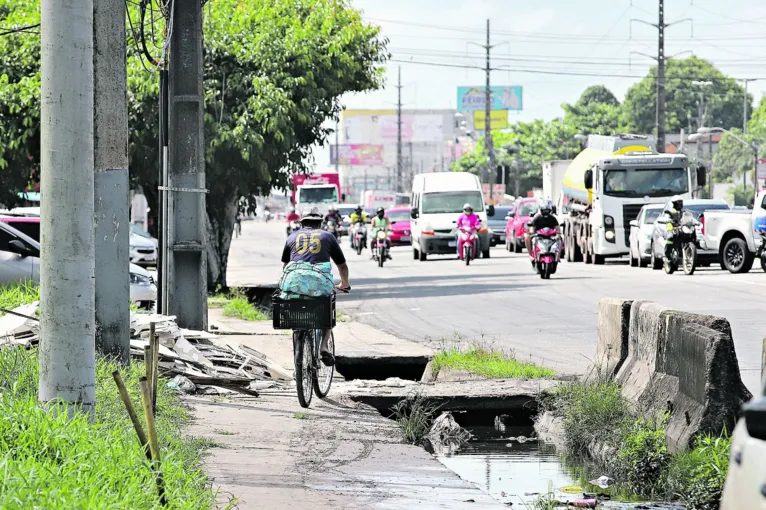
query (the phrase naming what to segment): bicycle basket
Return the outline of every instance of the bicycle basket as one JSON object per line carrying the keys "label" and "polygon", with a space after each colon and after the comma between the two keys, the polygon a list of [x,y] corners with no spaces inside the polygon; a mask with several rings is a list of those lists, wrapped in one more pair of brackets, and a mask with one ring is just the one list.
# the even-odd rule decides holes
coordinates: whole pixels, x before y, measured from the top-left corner
{"label": "bicycle basket", "polygon": [[336,318],[335,295],[301,299],[281,299],[279,290],[272,295],[273,315],[273,329],[283,329],[306,330],[334,328],[336,324]]}

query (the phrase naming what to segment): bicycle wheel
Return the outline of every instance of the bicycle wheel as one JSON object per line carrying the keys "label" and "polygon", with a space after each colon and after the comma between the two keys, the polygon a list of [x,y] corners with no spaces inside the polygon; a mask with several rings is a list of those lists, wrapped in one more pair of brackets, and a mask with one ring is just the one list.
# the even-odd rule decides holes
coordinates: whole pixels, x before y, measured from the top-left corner
{"label": "bicycle wheel", "polygon": [[[314,390],[318,398],[325,398],[329,392],[334,374],[334,366],[326,366],[317,356],[316,363],[317,369],[312,372],[313,378]],[[334,336],[332,332],[328,341],[328,348],[329,352],[335,355],[334,344]],[[321,346],[321,330],[317,330],[314,334],[316,337],[316,342]],[[320,352],[318,348],[316,352]]]}
{"label": "bicycle wheel", "polygon": [[311,342],[312,335],[305,331],[293,332],[294,353],[295,361],[295,377],[298,399],[301,407],[308,408],[312,398],[313,381],[312,374],[312,364],[313,358]]}

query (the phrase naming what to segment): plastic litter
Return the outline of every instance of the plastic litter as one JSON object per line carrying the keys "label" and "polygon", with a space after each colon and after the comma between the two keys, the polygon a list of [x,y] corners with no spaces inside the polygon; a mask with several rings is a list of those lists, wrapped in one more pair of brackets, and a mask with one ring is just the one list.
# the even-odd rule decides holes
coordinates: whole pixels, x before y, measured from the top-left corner
{"label": "plastic litter", "polygon": [[570,486],[566,486],[559,488],[559,491],[563,493],[570,494],[579,494],[584,492],[583,488],[578,486],[572,486],[574,485]]}
{"label": "plastic litter", "polygon": [[603,475],[598,478],[594,480],[589,481],[590,484],[604,489],[608,488],[614,484],[614,480],[607,476]]}
{"label": "plastic litter", "polygon": [[572,502],[572,505],[577,508],[595,508],[597,504],[597,499],[577,499]]}
{"label": "plastic litter", "polygon": [[184,392],[184,393],[191,394],[195,393],[197,387],[189,379],[184,376],[179,374],[175,376],[172,380],[168,382],[167,386],[171,389]]}

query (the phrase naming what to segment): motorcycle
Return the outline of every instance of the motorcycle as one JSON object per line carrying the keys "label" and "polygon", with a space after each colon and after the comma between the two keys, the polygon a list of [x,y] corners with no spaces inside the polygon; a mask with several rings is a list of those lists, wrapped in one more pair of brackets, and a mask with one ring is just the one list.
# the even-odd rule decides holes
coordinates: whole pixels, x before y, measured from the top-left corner
{"label": "motorcycle", "polygon": [[[696,226],[698,223],[689,212],[684,212],[681,219],[679,226],[668,232],[667,239],[673,241],[669,256],[664,257],[664,261],[663,268],[666,274],[673,274],[679,267],[680,263],[685,275],[693,275],[697,265],[697,235]],[[669,220],[660,223],[668,224]]]}
{"label": "motorcycle", "polygon": [[766,231],[759,230],[758,232],[761,238],[761,242],[759,247],[756,252],[756,257],[760,258],[760,264],[763,271],[766,272]]}
{"label": "motorcycle", "polygon": [[468,266],[471,261],[476,258],[477,249],[477,233],[476,229],[466,226],[459,227],[457,232],[458,238],[458,246],[462,241],[462,261],[463,259]]}
{"label": "motorcycle", "polygon": [[352,238],[352,247],[354,248],[358,255],[361,255],[362,250],[366,244],[367,228],[363,223],[359,222],[354,225],[351,236]]}
{"label": "motorcycle", "polygon": [[385,259],[387,261],[388,252],[387,243],[388,235],[387,231],[381,229],[377,231],[374,242],[376,244],[373,248],[373,259],[377,262],[379,267],[383,267]]}
{"label": "motorcycle", "polygon": [[300,229],[301,227],[299,222],[297,221],[290,221],[287,228],[287,235],[288,237],[293,233]]}
{"label": "motorcycle", "polygon": [[561,255],[561,244],[559,239],[558,230],[555,228],[544,228],[535,232],[532,245],[534,262],[535,269],[542,279],[550,279],[551,275],[556,273],[557,268]]}
{"label": "motorcycle", "polygon": [[340,236],[338,226],[336,220],[332,219],[329,219],[325,224],[325,230],[332,234],[338,240]]}

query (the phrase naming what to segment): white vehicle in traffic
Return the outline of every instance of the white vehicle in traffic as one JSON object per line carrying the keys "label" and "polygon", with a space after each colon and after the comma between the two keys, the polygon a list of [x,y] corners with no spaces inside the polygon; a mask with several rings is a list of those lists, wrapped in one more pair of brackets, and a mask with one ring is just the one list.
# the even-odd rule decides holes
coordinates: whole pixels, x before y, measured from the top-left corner
{"label": "white vehicle in traffic", "polygon": [[631,267],[647,267],[652,258],[652,234],[655,222],[660,216],[665,206],[661,204],[651,204],[643,207],[639,213],[637,219],[630,221],[629,253],[630,261]]}
{"label": "white vehicle in traffic", "polygon": [[756,254],[761,243],[761,237],[754,232],[756,225],[766,217],[766,191],[761,191],[756,198],[752,210],[735,209],[730,211],[709,211],[705,213],[702,228],[703,235],[708,248],[719,253],[721,267],[733,273],[745,273],[751,270]]}
{"label": "white vehicle in traffic", "polygon": [[157,246],[152,238],[147,238],[137,234],[132,231],[129,234],[129,254],[130,262],[145,267],[152,266],[156,266],[158,257],[158,253]]}
{"label": "white vehicle in traffic", "polygon": [[316,208],[321,214],[325,214],[330,208],[340,202],[338,194],[338,187],[334,184],[310,184],[308,185],[299,185],[296,190],[296,197],[295,206],[299,214],[304,211]]}
{"label": "white vehicle in traffic", "polygon": [[411,202],[411,223],[413,256],[415,260],[426,261],[429,254],[448,254],[457,256],[456,222],[463,211],[464,204],[471,204],[475,213],[481,219],[481,228],[479,232],[479,249],[483,258],[490,258],[490,236],[487,224],[487,212],[494,215],[494,205],[486,208],[479,179],[476,175],[465,172],[435,172],[415,175],[413,179]]}

